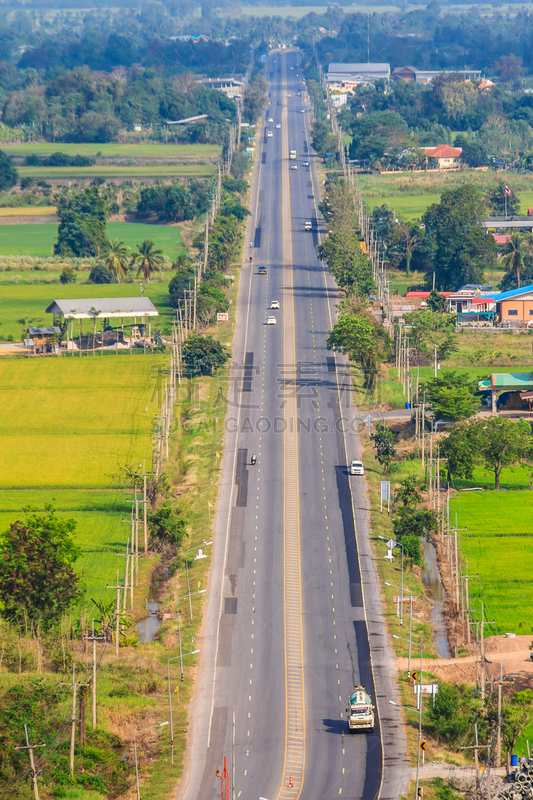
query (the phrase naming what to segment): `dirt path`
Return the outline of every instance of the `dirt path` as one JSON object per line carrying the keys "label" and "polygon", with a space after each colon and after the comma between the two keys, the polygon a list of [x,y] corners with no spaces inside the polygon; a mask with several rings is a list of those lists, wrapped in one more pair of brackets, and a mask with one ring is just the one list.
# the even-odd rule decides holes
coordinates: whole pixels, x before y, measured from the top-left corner
{"label": "dirt path", "polygon": [[[485,641],[485,668],[487,681],[499,678],[502,666],[504,675],[517,675],[516,681],[522,686],[533,686],[533,662],[530,658],[531,646],[531,635],[509,638],[502,636],[489,637]],[[435,675],[440,679],[451,683],[476,682],[476,654],[460,658],[444,659],[432,659],[426,658],[422,660],[422,669]],[[408,667],[408,658],[397,658],[398,670],[406,671]],[[411,669],[417,669],[420,664],[419,658],[414,655],[411,659]]]}

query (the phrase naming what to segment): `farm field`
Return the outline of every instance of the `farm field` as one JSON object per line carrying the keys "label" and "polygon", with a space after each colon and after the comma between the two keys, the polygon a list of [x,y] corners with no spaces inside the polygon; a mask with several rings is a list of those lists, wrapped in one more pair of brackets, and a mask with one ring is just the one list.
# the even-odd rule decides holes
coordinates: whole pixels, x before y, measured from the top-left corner
{"label": "farm field", "polygon": [[52,216],[56,214],[57,208],[56,206],[37,206],[4,207],[0,207],[0,217],[15,217],[26,216],[30,217],[43,216]]}
{"label": "farm field", "polygon": [[24,360],[5,360],[0,362],[0,390],[3,401],[0,410],[0,434],[2,441],[0,460],[0,488],[100,488],[112,485],[112,476],[120,465],[138,465],[145,459],[151,465],[150,419],[158,412],[156,398],[152,394],[157,384],[157,365],[163,363],[163,357],[155,354],[148,358],[138,355]]}
{"label": "farm field", "polygon": [[[410,220],[421,216],[432,203],[439,202],[441,193],[446,188],[452,188],[467,182],[476,184],[482,191],[486,191],[501,180],[500,176],[493,172],[482,172],[475,170],[461,170],[460,172],[446,173],[435,171],[410,173],[359,175],[358,182],[364,199],[370,208],[385,204],[390,208],[395,208],[403,220]],[[528,207],[533,206],[533,174],[531,175],[515,175],[509,183],[519,196],[521,204],[521,213],[526,214]]]}
{"label": "farm field", "polygon": [[[0,308],[1,334],[4,339],[11,335],[15,341],[21,341],[21,325],[16,321],[23,318],[33,320],[37,324],[52,324],[52,317],[45,315],[45,310],[55,299],[72,298],[131,297],[139,296],[139,285],[126,283],[101,285],[95,284],[77,284],[61,285],[58,280],[55,284],[38,284],[28,285],[14,284],[2,286],[0,293]],[[161,314],[154,326],[166,330],[170,317],[176,315],[168,301],[168,284],[169,276],[161,282],[145,284],[145,295],[150,298]]]}
{"label": "farm field", "polygon": [[450,510],[453,520],[457,511],[459,528],[467,527],[468,531],[459,533],[461,551],[464,564],[468,560],[469,574],[479,573],[479,579],[471,579],[470,584],[471,607],[481,612],[481,601],[485,604],[485,620],[495,620],[495,626],[486,625],[486,635],[510,631],[521,634],[533,633],[533,607],[525,600],[531,596],[533,577],[533,543],[527,522],[533,511],[533,493],[528,491],[498,491],[461,493],[450,500]]}
{"label": "farm field", "polygon": [[135,178],[151,178],[158,177],[162,178],[179,177],[208,177],[214,174],[215,170],[214,164],[156,164],[109,165],[107,164],[84,167],[42,167],[22,166],[17,168],[21,178],[30,177],[37,179],[61,179],[69,181],[75,179],[91,179],[95,177],[128,179]]}
{"label": "farm field", "polygon": [[[0,255],[23,255],[46,256],[53,255],[53,247],[57,239],[57,224],[52,222],[39,223],[3,224],[0,229]],[[122,222],[107,222],[107,233],[110,240],[118,238],[126,243],[132,250],[145,239],[152,239],[158,248],[170,258],[175,258],[183,246],[183,241],[179,227],[175,226]]]}
{"label": "farm field", "polygon": [[26,156],[32,154],[36,154],[40,156],[48,156],[56,152],[61,152],[71,156],[78,155],[94,158],[111,158],[168,159],[180,160],[184,162],[194,160],[217,160],[221,154],[221,147],[217,145],[193,144],[195,145],[147,143],[63,143],[36,142],[32,143],[20,143],[1,146],[9,154]]}
{"label": "farm field", "polygon": [[81,550],[81,555],[76,564],[76,570],[83,575],[82,582],[86,595],[82,603],[92,609],[93,615],[96,609],[90,600],[102,601],[109,600],[110,592],[105,588],[107,583],[115,585],[117,569],[124,570],[124,557],[117,557],[116,552],[124,552],[130,528],[120,521],[130,517],[132,494],[126,491],[44,490],[0,490],[0,533],[8,529],[9,525],[24,518],[22,508],[31,508],[39,513],[43,513],[47,504],[53,504],[58,516],[76,519],[77,527],[72,537]]}

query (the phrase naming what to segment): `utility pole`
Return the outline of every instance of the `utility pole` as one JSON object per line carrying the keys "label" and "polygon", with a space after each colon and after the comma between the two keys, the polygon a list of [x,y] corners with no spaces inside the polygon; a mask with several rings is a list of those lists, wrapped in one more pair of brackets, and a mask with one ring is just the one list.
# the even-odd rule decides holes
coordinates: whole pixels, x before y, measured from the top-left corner
{"label": "utility pole", "polygon": [[478,800],[479,796],[480,785],[479,768],[479,750],[487,749],[487,745],[480,745],[478,738],[478,730],[477,723],[475,723],[475,738],[476,744],[472,746],[462,747],[459,749],[465,750],[470,749],[474,750],[476,778],[475,796],[476,800]]}
{"label": "utility pole", "polygon": [[30,745],[28,733],[27,724],[24,725],[25,730],[26,746],[19,746],[14,749],[18,750],[27,749],[29,752],[31,771],[32,783],[32,787],[34,791],[34,796],[35,800],[40,800],[37,778],[37,773],[35,767],[35,761],[33,752],[35,748],[45,747],[45,744],[34,745]]}
{"label": "utility pole", "polygon": [[106,588],[111,589],[117,589],[116,610],[116,622],[115,645],[115,653],[118,658],[119,652],[119,645],[120,623],[120,591],[123,587],[126,594],[126,587],[119,584],[119,572],[117,569],[117,585],[114,587],[107,585],[106,584]]}
{"label": "utility pole", "polygon": [[65,684],[71,686],[73,693],[72,713],[71,722],[71,735],[70,750],[69,771],[70,779],[72,779],[74,774],[74,764],[75,742],[75,734],[77,718],[76,716],[77,692],[78,687],[87,686],[87,683],[76,683],[75,675],[76,663],[73,663],[72,684]]}
{"label": "utility pole", "polygon": [[96,641],[105,641],[104,637],[95,636],[95,631],[94,618],[92,624],[92,635],[86,637],[86,640],[92,642],[92,715],[92,729],[95,730],[97,725],[97,672],[96,649]]}

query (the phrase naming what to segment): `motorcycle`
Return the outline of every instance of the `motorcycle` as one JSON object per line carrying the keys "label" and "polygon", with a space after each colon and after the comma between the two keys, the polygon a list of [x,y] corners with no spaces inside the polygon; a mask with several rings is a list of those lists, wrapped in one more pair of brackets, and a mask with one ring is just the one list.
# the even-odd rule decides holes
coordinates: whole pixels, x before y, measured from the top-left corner
{"label": "motorcycle", "polygon": [[257,459],[255,453],[251,455],[251,465],[255,465],[257,461]]}

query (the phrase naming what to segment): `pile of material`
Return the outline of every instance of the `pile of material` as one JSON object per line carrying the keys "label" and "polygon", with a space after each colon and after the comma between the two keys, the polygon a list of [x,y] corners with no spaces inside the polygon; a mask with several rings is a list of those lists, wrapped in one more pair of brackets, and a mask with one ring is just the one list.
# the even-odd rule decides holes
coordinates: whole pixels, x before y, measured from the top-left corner
{"label": "pile of material", "polygon": [[507,779],[507,784],[498,793],[497,798],[509,800],[522,800],[522,798],[533,798],[533,759],[521,758],[519,764],[516,769],[512,771]]}

